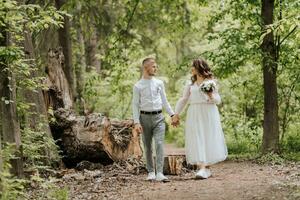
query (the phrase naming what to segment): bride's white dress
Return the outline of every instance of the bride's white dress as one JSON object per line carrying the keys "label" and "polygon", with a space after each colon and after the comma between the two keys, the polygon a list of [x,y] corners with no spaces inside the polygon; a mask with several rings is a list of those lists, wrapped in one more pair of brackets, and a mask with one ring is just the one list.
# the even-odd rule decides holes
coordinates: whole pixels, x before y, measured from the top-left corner
{"label": "bride's white dress", "polygon": [[192,86],[190,83],[185,86],[185,88],[183,92],[183,96],[179,99],[176,105],[175,113],[181,113],[186,104],[190,104],[189,105],[187,112],[185,127],[185,142],[186,158],[188,163],[193,164],[201,163],[208,164],[213,164],[225,160],[228,154],[223,132],[222,130],[219,112],[216,104],[221,104],[221,99],[217,89],[213,93],[213,98],[209,99],[208,95],[200,91],[200,87],[195,82]]}

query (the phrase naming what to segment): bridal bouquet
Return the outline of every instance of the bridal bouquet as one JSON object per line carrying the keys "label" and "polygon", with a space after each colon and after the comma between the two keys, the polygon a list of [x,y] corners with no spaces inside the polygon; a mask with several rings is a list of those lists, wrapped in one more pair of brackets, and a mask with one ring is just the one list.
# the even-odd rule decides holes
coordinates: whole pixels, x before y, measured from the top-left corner
{"label": "bridal bouquet", "polygon": [[210,80],[206,81],[205,81],[201,84],[200,89],[202,92],[207,93],[212,92],[214,91],[216,87],[216,83],[214,81]]}

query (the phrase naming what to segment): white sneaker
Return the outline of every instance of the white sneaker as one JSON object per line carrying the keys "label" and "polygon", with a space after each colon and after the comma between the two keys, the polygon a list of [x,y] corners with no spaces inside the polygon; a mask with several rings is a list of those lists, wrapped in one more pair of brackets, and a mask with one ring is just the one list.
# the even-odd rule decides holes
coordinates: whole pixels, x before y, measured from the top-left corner
{"label": "white sneaker", "polygon": [[156,178],[157,181],[164,181],[168,179],[167,177],[162,174],[164,173],[157,173]]}
{"label": "white sneaker", "polygon": [[155,172],[151,172],[149,173],[148,174],[148,175],[146,179],[147,180],[149,181],[154,180],[156,179]]}
{"label": "white sneaker", "polygon": [[206,172],[207,178],[211,176],[212,174],[210,170],[211,169],[206,168],[205,170]]}
{"label": "white sneaker", "polygon": [[196,179],[207,179],[208,177],[205,169],[200,169],[196,174]]}

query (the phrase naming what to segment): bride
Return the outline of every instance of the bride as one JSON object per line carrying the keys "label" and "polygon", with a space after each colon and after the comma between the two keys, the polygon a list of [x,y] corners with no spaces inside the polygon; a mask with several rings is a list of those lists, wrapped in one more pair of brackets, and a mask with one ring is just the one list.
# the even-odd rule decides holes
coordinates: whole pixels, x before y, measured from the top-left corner
{"label": "bride", "polygon": [[219,112],[216,104],[220,104],[221,100],[214,77],[206,61],[202,59],[195,59],[193,62],[191,71],[192,75],[191,82],[185,86],[182,97],[178,101],[175,108],[175,115],[173,123],[175,126],[179,124],[179,115],[182,111],[187,103],[189,104],[187,112],[185,127],[185,141],[186,159],[189,164],[197,164],[201,168],[196,174],[196,178],[207,178],[211,176],[211,172],[209,166],[218,162],[225,160],[227,156],[227,149],[221,125]]}

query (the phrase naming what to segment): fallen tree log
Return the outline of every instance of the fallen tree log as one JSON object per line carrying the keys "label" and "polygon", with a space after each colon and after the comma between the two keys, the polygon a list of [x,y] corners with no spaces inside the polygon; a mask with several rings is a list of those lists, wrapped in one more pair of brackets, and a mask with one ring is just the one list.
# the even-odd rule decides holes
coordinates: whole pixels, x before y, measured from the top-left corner
{"label": "fallen tree log", "polygon": [[109,164],[115,161],[126,160],[130,156],[137,158],[142,158],[142,150],[140,146],[140,137],[133,129],[133,120],[111,120],[105,116],[94,113],[83,116],[78,116],[72,111],[73,105],[73,99],[69,85],[63,70],[64,58],[61,48],[55,48],[53,49],[49,49],[47,56],[47,64],[46,69],[47,77],[44,82],[47,87],[43,92],[45,101],[45,105],[47,109],[53,110],[53,116],[49,116],[51,132],[53,137],[57,142],[61,150],[63,157],[62,159],[67,167],[74,167],[82,161],[88,161],[105,164]]}
{"label": "fallen tree log", "polygon": [[142,157],[142,150],[140,144],[140,135],[133,130],[133,120],[127,120],[120,121],[116,120],[111,120],[103,115],[94,113],[86,116],[78,116],[70,110],[60,108],[53,112],[56,120],[50,123],[51,130],[54,138],[58,143],[62,151],[63,156],[63,160],[67,167],[75,167],[76,164],[84,160],[101,163],[105,165],[110,164],[115,161],[128,159],[130,157],[135,157],[139,159]]}

